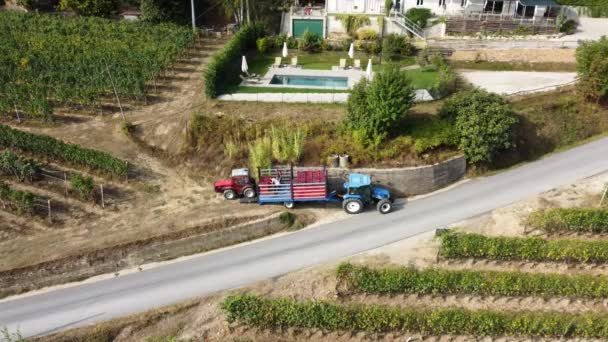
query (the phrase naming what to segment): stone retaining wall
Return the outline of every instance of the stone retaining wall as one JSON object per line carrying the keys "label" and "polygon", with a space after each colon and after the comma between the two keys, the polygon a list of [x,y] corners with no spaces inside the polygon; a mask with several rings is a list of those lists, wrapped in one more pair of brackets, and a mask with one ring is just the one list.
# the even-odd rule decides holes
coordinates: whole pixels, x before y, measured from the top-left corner
{"label": "stone retaining wall", "polygon": [[329,168],[328,173],[330,178],[331,186],[335,189],[340,188],[346,178],[348,173],[362,173],[371,175],[373,181],[389,188],[396,196],[407,196],[423,194],[435,191],[451,184],[463,178],[466,172],[466,161],[464,156],[459,156],[436,164],[417,167],[401,168],[379,169],[364,168],[358,169],[349,169]]}

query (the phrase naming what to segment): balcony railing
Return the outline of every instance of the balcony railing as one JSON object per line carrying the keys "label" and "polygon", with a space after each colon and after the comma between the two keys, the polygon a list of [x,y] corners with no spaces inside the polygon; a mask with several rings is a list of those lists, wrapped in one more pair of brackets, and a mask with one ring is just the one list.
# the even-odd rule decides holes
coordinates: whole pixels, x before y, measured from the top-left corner
{"label": "balcony railing", "polygon": [[464,14],[456,15],[452,15],[447,17],[483,21],[489,20],[494,21],[501,21],[518,22],[524,24],[530,24],[546,26],[555,25],[557,19],[548,17],[526,17],[516,14],[498,14],[479,12],[469,12]]}
{"label": "balcony railing", "polygon": [[291,9],[291,15],[293,16],[312,17],[321,17],[325,16],[325,9],[324,7],[306,6],[292,6]]}

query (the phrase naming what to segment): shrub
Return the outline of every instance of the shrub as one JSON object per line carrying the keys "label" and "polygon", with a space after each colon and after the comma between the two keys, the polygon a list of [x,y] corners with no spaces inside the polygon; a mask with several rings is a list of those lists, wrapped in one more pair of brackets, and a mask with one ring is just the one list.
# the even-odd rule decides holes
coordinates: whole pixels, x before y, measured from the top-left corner
{"label": "shrub", "polygon": [[184,8],[183,3],[178,0],[140,0],[141,20],[145,22],[156,24],[169,21],[182,24],[186,21],[185,18],[187,18]]}
{"label": "shrub", "polygon": [[575,20],[569,19],[563,22],[559,27],[559,31],[563,33],[570,34],[574,34],[578,25],[578,24]]}
{"label": "shrub", "polygon": [[249,161],[251,170],[256,170],[259,168],[270,168],[272,165],[272,140],[268,137],[255,139],[254,143],[249,145]]}
{"label": "shrub", "polygon": [[[17,4],[29,10],[47,9],[48,11],[48,3],[47,1],[39,0],[17,0]],[[5,0],[0,0],[0,6],[4,5]]]}
{"label": "shrub", "polygon": [[337,270],[337,276],[340,283],[346,286],[338,286],[346,289],[348,293],[379,294],[383,295],[405,293],[443,295],[466,294],[480,296],[537,296],[545,298],[550,298],[555,296],[583,298],[603,298],[608,296],[608,277],[591,275],[572,275],[512,272],[460,270],[430,269],[418,270],[412,267],[390,267],[377,269],[345,263],[340,265]]}
{"label": "shrub", "polygon": [[74,173],[70,178],[70,182],[72,190],[74,190],[81,199],[86,200],[90,200],[93,198],[94,190],[94,182],[92,177],[88,176],[84,176],[80,174]]}
{"label": "shrub", "polygon": [[506,104],[506,102],[500,95],[493,93],[489,93],[480,89],[473,89],[473,90],[461,92],[447,99],[439,109],[438,114],[441,118],[451,120],[456,120],[460,110],[463,108],[474,106],[483,107],[493,104]]}
{"label": "shrub", "polygon": [[230,88],[239,84],[240,80],[240,60],[243,54],[249,49],[254,48],[258,37],[263,37],[265,29],[263,25],[259,23],[255,23],[243,27],[230,39],[223,49],[214,56],[205,73],[205,92],[207,97],[214,98],[221,94],[226,92]]}
{"label": "shrub", "polygon": [[414,99],[414,92],[410,82],[405,72],[399,70],[397,66],[391,66],[377,73],[372,81],[361,80],[359,84],[353,88],[347,104],[346,125],[359,136],[359,140],[376,145],[383,141],[410,109]]}
{"label": "shrub", "polygon": [[352,37],[354,37],[359,29],[364,26],[372,24],[368,15],[362,15],[340,14],[336,15],[336,19],[340,21],[348,34]]}
{"label": "shrub", "polygon": [[539,210],[532,213],[529,217],[527,223],[532,227],[551,233],[565,231],[579,232],[608,233],[608,209],[592,208],[555,208],[553,209]]}
{"label": "shrub", "polygon": [[427,21],[432,17],[432,13],[430,9],[422,8],[410,8],[406,13],[405,15],[408,19],[412,21],[424,29],[427,25]]}
{"label": "shrub", "polygon": [[456,89],[457,82],[457,78],[456,74],[449,64],[444,61],[443,57],[439,54],[435,54],[431,61],[438,71],[438,75],[437,79],[431,89],[429,89],[430,93],[432,94],[433,98],[438,99],[446,96],[453,93]]}
{"label": "shrub", "polygon": [[568,239],[546,240],[534,237],[490,237],[477,234],[463,234],[451,232],[440,236],[440,255],[447,258],[480,258],[498,260],[516,260],[539,261],[570,262],[608,263],[608,240],[584,240]]}
{"label": "shrub", "polygon": [[32,192],[15,190],[5,183],[0,180],[0,199],[3,203],[8,205],[14,207],[19,214],[25,214],[23,213],[31,214],[34,212],[35,196]]}
{"label": "shrub", "polygon": [[91,16],[108,17],[119,9],[120,3],[118,0],[60,0],[59,8],[63,10],[70,10],[75,12],[80,15],[87,16]]}
{"label": "shrub", "polygon": [[43,135],[38,135],[14,129],[0,124],[0,147],[8,148],[12,148],[41,157],[60,162],[65,162],[73,165],[86,167],[106,173],[110,175],[121,176],[126,176],[129,167],[127,162],[114,157],[107,153],[91,149],[84,148],[78,145],[68,143]]}
{"label": "shrub", "polygon": [[22,182],[26,180],[33,181],[40,174],[40,165],[36,161],[29,159],[25,159],[16,155],[11,150],[5,150],[0,156],[0,173],[12,176]]}
{"label": "shrub", "polygon": [[378,38],[378,34],[374,29],[370,28],[362,28],[357,31],[357,38],[361,40],[366,40],[370,41],[375,40]]}
{"label": "shrub", "polygon": [[299,49],[310,52],[316,52],[320,51],[321,47],[322,37],[318,34],[314,32],[307,31],[304,32],[301,40],[299,42]]}
{"label": "shrub", "polygon": [[272,156],[279,162],[287,162],[296,163],[301,157],[303,152],[305,132],[299,128],[298,129],[278,128],[271,126]]}
{"label": "shrub", "polygon": [[563,337],[566,331],[568,337],[601,338],[608,338],[608,318],[606,314],[589,313],[577,315],[554,312],[529,312],[525,311],[513,312],[480,310],[472,311],[461,309],[434,309],[404,308],[376,305],[342,305],[327,301],[298,301],[280,298],[269,299],[247,294],[229,296],[222,302],[221,309],[226,313],[228,322],[238,321],[244,324],[264,329],[271,328],[282,328],[319,329],[332,331],[401,332],[418,332],[429,335],[459,335],[492,336],[515,335],[541,337]]}
{"label": "shrub", "polygon": [[270,38],[266,37],[261,37],[263,38],[258,38],[256,42],[257,51],[260,53],[264,54],[265,53],[271,48],[272,48],[272,41]]}
{"label": "shrub", "polygon": [[385,13],[383,13],[387,16],[389,16],[391,10],[394,4],[392,0],[386,0],[384,1],[384,5]]}
{"label": "shrub", "polygon": [[604,36],[599,41],[590,41],[582,42],[577,49],[576,53],[577,67],[578,75],[580,79],[580,85],[579,90],[584,97],[597,102],[608,99],[608,37]]}
{"label": "shrub", "polygon": [[410,56],[414,54],[415,49],[407,37],[394,34],[390,34],[383,38],[382,52],[384,56],[391,58],[396,58],[404,56]]}
{"label": "shrub", "polygon": [[282,212],[279,216],[279,220],[284,226],[288,228],[293,226],[296,220],[296,215],[290,212]]}

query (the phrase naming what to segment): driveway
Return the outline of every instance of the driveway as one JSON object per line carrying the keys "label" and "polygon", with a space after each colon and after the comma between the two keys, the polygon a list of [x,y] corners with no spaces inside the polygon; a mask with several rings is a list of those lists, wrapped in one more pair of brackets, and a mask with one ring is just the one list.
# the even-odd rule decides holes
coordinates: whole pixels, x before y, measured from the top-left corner
{"label": "driveway", "polygon": [[491,92],[508,95],[523,92],[541,92],[555,89],[560,86],[572,83],[576,80],[577,74],[570,72],[536,72],[514,71],[461,71],[460,73],[465,80],[475,86]]}

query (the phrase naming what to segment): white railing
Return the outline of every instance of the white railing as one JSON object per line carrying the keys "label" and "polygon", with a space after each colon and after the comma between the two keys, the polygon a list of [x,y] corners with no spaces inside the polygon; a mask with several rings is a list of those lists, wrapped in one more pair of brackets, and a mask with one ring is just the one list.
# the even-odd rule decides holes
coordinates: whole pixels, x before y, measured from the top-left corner
{"label": "white railing", "polygon": [[424,30],[419,25],[412,21],[401,13],[399,12],[393,11],[391,17],[393,22],[398,25],[410,32],[417,37],[423,39],[425,38]]}
{"label": "white railing", "polygon": [[291,8],[291,12],[292,16],[313,17],[321,17],[325,16],[325,8],[323,7],[318,7],[298,6],[292,6]]}

